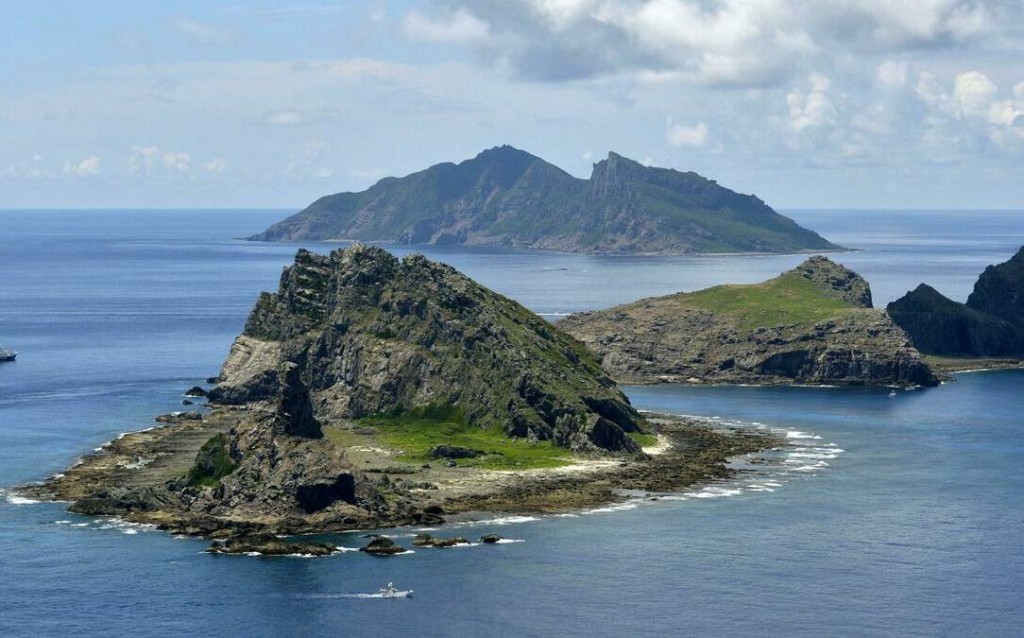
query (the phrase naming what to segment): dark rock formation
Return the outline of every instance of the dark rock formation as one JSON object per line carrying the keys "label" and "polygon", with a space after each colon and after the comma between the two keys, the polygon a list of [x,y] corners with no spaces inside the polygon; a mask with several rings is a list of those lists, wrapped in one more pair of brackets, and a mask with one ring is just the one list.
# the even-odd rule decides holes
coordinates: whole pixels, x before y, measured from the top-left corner
{"label": "dark rock formation", "polygon": [[[502,430],[511,436],[536,438],[578,451],[638,451],[628,433],[642,428],[643,420],[583,345],[514,302],[480,286],[453,269],[415,254],[400,261],[382,249],[357,245],[322,257],[300,249],[294,265],[283,272],[279,292],[262,295],[222,370],[222,382],[210,399],[227,403],[285,397],[282,388],[306,388],[318,418],[355,418],[436,409],[458,411],[471,425]],[[299,391],[279,412],[313,418]],[[281,387],[267,381],[287,375]]]}
{"label": "dark rock formation", "polygon": [[740,195],[694,173],[648,167],[614,153],[595,165],[590,180],[579,179],[526,152],[505,146],[488,150],[460,164],[440,164],[402,178],[385,178],[363,193],[342,193],[321,198],[308,207],[250,239],[260,240],[318,240],[339,238],[419,244],[499,245],[581,252],[655,253],[788,252],[804,250],[834,250],[839,248],[780,214],[752,195]]}
{"label": "dark rock formation", "polygon": [[800,383],[817,384],[936,386],[937,378],[910,343],[908,337],[882,311],[870,309],[870,290],[867,282],[854,273],[822,257],[814,257],[774,280],[751,286],[722,286],[697,292],[647,299],[607,310],[570,316],[559,325],[600,354],[605,370],[620,382]]}
{"label": "dark rock formation", "polygon": [[375,537],[365,546],[359,549],[361,551],[376,556],[389,556],[406,552],[408,550],[398,545],[392,540],[386,537]]}
{"label": "dark rock formation", "polygon": [[288,435],[314,439],[321,438],[323,434],[320,423],[313,415],[313,407],[308,389],[301,379],[300,367],[287,361],[282,366],[278,373],[280,384],[278,394],[276,415],[278,425],[283,433]]}
{"label": "dark rock formation", "polygon": [[893,319],[910,337],[916,347],[922,352],[936,355],[962,357],[1009,356],[1023,352],[1020,330],[1008,322],[949,299],[925,284],[921,284],[914,290],[887,306],[887,311]]}
{"label": "dark rock formation", "polygon": [[326,556],[337,552],[338,548],[329,544],[306,542],[288,542],[271,535],[260,535],[262,536],[233,538],[221,541],[214,541],[206,551],[210,553],[221,554],[260,554],[266,556],[287,556],[291,555],[312,556]]}
{"label": "dark rock formation", "polygon": [[474,458],[485,455],[486,452],[453,445],[444,444],[435,446],[428,450],[427,456],[434,459],[440,459],[445,458],[449,459]]}
{"label": "dark rock formation", "polygon": [[494,544],[504,539],[500,535],[491,533],[480,537],[480,542],[487,544]]}
{"label": "dark rock formation", "polygon": [[161,423],[177,423],[191,421],[201,421],[203,418],[202,414],[198,412],[186,411],[184,412],[173,412],[155,417],[154,421]]}
{"label": "dark rock formation", "polygon": [[188,397],[199,398],[207,396],[207,391],[201,387],[197,386],[193,386],[193,387],[186,391],[185,396]]}
{"label": "dark rock formation", "polygon": [[413,539],[412,544],[417,547],[423,547],[446,548],[461,544],[470,544],[466,538],[461,536],[446,538],[435,537],[429,534],[417,534]]}
{"label": "dark rock formation", "polygon": [[1011,259],[1001,264],[988,266],[979,277],[966,305],[975,310],[998,318],[1017,326],[1024,326],[1024,246]]}
{"label": "dark rock formation", "polygon": [[356,504],[355,481],[352,473],[346,472],[339,475],[332,483],[314,483],[299,485],[296,491],[296,497],[300,506],[307,513],[313,513],[324,509],[337,501],[341,501],[351,504]]}
{"label": "dark rock formation", "polygon": [[958,357],[1010,357],[1024,355],[1024,247],[1007,262],[986,268],[979,278],[966,305],[950,300],[925,283],[888,305],[887,310],[895,322],[908,333],[916,347],[922,352],[936,355]]}

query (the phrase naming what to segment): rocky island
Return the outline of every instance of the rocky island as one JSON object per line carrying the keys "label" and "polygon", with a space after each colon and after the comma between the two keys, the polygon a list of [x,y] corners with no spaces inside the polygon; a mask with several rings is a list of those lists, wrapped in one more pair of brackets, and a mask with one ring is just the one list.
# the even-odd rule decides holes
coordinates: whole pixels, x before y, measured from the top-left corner
{"label": "rocky island", "polygon": [[700,291],[647,299],[601,311],[571,315],[558,324],[598,354],[607,373],[621,383],[687,382],[694,383],[785,383],[845,385],[935,386],[939,381],[900,328],[881,310],[873,309],[870,288],[864,278],[826,258],[815,255],[796,268],[764,283],[753,285],[723,285]]}
{"label": "rocky island", "polygon": [[580,179],[535,156],[509,146],[495,147],[459,164],[442,163],[402,178],[386,177],[364,192],[326,195],[303,210],[249,239],[267,241],[344,240],[443,245],[482,245],[592,253],[671,254],[729,253],[782,253],[842,249],[777,212],[755,196],[739,194],[697,174],[647,166],[614,153],[594,165],[590,179]]}
{"label": "rocky island", "polygon": [[953,359],[940,362],[947,368],[997,365],[1001,362],[976,362],[980,358],[1004,359],[1003,363],[1016,363],[1024,354],[1024,246],[1013,257],[1001,264],[988,266],[978,278],[966,304],[953,301],[924,283],[887,306],[888,313],[910,336],[916,347],[924,353]]}
{"label": "rocky island", "polygon": [[[723,462],[730,456],[775,444],[771,437],[717,431],[692,422],[647,418],[637,412],[582,344],[518,304],[483,287],[449,267],[415,255],[400,260],[381,249],[358,245],[323,256],[301,250],[282,275],[278,292],[262,294],[224,364],[218,386],[209,391],[210,413],[186,412],[159,417],[161,426],[121,437],[44,484],[25,489],[32,497],[70,501],[71,512],[117,516],[180,533],[241,540],[213,546],[213,553],[289,552],[269,534],[295,534],[441,522],[449,514],[470,511],[559,511],[617,500],[616,488],[668,490],[729,473]],[[304,546],[303,553],[330,553],[331,547]]]}

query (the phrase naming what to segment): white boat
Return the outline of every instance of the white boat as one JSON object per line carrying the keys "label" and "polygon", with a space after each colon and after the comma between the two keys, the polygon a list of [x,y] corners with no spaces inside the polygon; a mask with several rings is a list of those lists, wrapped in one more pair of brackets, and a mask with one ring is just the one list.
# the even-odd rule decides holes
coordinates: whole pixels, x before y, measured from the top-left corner
{"label": "white boat", "polygon": [[0,362],[7,362],[16,360],[17,352],[1,347],[0,348]]}
{"label": "white boat", "polygon": [[382,598],[400,598],[411,597],[413,594],[413,590],[399,590],[394,587],[393,583],[389,582],[386,587],[381,587],[379,591]]}

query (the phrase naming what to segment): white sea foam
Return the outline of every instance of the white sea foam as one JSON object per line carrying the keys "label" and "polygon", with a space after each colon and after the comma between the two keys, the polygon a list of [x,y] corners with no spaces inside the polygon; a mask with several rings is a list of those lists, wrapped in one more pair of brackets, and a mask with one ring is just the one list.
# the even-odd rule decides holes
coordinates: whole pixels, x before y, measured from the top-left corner
{"label": "white sea foam", "polygon": [[496,541],[495,544],[505,544],[522,543],[526,541],[522,539],[509,539],[503,538]]}
{"label": "white sea foam", "polygon": [[42,501],[27,498],[7,493],[9,494],[5,494],[6,500],[10,503],[14,505],[27,505],[39,503]]}
{"label": "white sea foam", "polygon": [[628,502],[587,510],[583,512],[583,514],[592,515],[590,514],[609,513],[632,510],[638,508],[638,503],[634,501],[630,501]]}
{"label": "white sea foam", "polygon": [[791,430],[786,432],[786,438],[791,439],[804,439],[819,440],[823,437],[809,433],[808,433],[797,430]]}
{"label": "white sea foam", "polygon": [[501,526],[525,523],[540,520],[538,517],[523,515],[512,515],[510,516],[500,517],[492,519],[473,521],[468,521],[460,523],[455,526],[469,526],[474,527],[490,525],[496,525]]}

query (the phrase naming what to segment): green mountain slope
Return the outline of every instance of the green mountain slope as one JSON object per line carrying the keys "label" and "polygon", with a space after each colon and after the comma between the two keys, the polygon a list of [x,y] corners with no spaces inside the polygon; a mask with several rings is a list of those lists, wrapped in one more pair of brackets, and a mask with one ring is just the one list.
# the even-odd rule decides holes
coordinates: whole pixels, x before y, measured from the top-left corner
{"label": "green mountain slope", "polygon": [[385,178],[364,192],[329,195],[250,239],[268,241],[346,239],[421,244],[493,245],[581,252],[686,254],[736,252],[760,252],[769,253],[841,249],[778,213],[754,196],[738,194],[692,172],[647,167],[614,153],[595,165],[590,180],[579,179],[535,156],[508,146],[492,148],[458,164],[442,163],[402,178]]}

